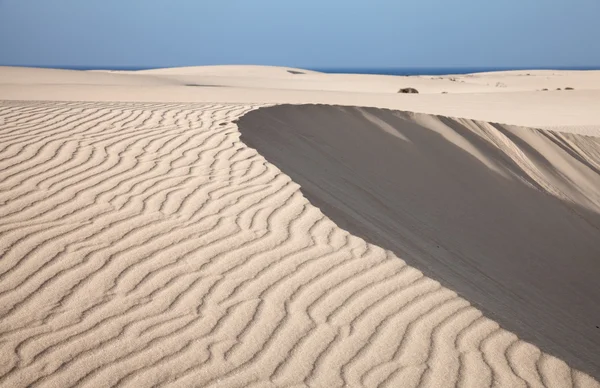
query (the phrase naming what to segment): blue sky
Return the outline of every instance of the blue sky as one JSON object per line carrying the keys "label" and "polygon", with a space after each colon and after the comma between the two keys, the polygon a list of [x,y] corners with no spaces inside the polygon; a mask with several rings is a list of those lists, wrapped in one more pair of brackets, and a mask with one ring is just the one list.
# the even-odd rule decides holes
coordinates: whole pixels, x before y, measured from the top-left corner
{"label": "blue sky", "polygon": [[600,66],[600,0],[342,0],[0,0],[0,64],[10,65],[115,67],[119,66],[152,67],[216,64],[264,64],[315,68],[400,67],[444,67],[467,66],[503,67],[552,66]]}

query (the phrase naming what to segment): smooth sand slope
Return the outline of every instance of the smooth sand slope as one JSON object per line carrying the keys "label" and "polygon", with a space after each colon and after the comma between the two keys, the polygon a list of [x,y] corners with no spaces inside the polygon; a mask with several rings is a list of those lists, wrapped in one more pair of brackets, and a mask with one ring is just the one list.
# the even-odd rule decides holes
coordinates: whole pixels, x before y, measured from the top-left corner
{"label": "smooth sand slope", "polygon": [[279,106],[257,110],[246,115],[239,122],[243,142],[253,148],[302,186],[302,193],[339,226],[368,241],[393,251],[410,264],[457,292],[520,336],[592,373],[600,371],[600,338],[597,326],[600,321],[598,275],[600,271],[600,138],[550,132],[525,128],[378,109],[311,105],[307,106]]}
{"label": "smooth sand slope", "polygon": [[[598,138],[569,135],[425,115],[331,106],[269,106],[275,100],[343,103],[348,99],[371,106],[424,107],[515,123],[550,122],[569,130],[597,134],[594,90],[564,94],[531,91],[487,94],[504,104],[529,101],[533,108],[512,112],[484,105],[472,106],[483,94],[401,96],[377,92],[379,78],[365,78],[359,92],[274,88],[289,77],[320,76],[323,84],[338,88],[350,81],[328,80],[326,75],[288,73],[295,69],[230,67],[155,71],[139,73],[85,72],[0,68],[0,174],[0,386],[13,387],[157,387],[598,387],[597,324],[594,254],[598,252]],[[201,81],[200,77],[220,77],[225,86],[256,76],[270,87],[188,86],[178,84]],[[571,121],[558,102],[579,108],[578,121]],[[543,102],[554,99],[558,108],[539,118]],[[539,328],[531,327],[532,314],[539,314]],[[363,142],[361,149],[352,149],[351,138]],[[315,159],[302,164],[304,151]],[[381,240],[370,239],[376,229]]]}

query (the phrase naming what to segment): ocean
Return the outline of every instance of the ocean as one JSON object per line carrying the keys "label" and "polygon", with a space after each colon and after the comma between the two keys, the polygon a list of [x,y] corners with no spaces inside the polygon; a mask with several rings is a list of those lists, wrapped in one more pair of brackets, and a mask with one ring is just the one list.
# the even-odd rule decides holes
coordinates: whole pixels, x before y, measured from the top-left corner
{"label": "ocean", "polygon": [[522,70],[600,70],[600,66],[594,66],[585,67],[581,66],[579,67],[424,67],[402,68],[314,68],[308,69],[322,72],[336,74],[366,74],[389,75],[400,75],[404,76],[413,75],[435,75],[458,74],[464,74],[499,71]]}
{"label": "ocean", "polygon": [[[310,70],[333,74],[359,74],[394,75],[434,75],[457,74],[466,74],[484,72],[519,70],[600,70],[600,66],[587,66],[555,67],[533,66],[531,67],[413,67],[381,68],[375,67],[353,68],[345,68],[341,67],[337,68],[305,67],[305,69]],[[64,69],[75,70],[102,70],[125,71],[148,70],[158,68],[156,67],[130,66],[33,66],[35,67]]]}

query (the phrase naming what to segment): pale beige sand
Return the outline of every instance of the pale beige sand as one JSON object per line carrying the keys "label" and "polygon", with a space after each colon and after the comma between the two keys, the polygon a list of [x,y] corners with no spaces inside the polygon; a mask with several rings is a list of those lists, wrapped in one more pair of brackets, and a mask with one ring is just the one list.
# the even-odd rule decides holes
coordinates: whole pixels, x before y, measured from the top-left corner
{"label": "pale beige sand", "polygon": [[[221,67],[170,69],[135,72],[84,72],[78,71],[0,67],[0,99],[17,100],[167,102],[213,102],[255,104],[266,103],[316,103],[378,107],[534,127],[559,127],[564,131],[593,130],[593,134],[600,134],[600,71],[570,72],[553,72],[551,77],[547,71],[531,71],[529,76],[517,76],[513,72],[447,77],[400,77],[370,75],[290,74],[286,68],[227,66],[218,72]],[[422,93],[417,95],[397,94],[402,87],[415,87]],[[555,91],[555,87],[575,87],[572,91]],[[487,86],[499,82],[505,82],[509,87]],[[538,91],[544,88],[552,89],[548,92]],[[464,81],[450,81],[449,77]]]}
{"label": "pale beige sand", "polygon": [[[288,387],[397,386],[598,387],[598,382],[559,359],[518,338],[457,295],[387,251],[343,230],[304,197],[297,183],[242,142],[235,121],[247,113],[277,99],[356,99],[366,105],[410,103],[412,96],[386,95],[376,92],[327,92],[229,87],[195,87],[161,84],[170,78],[152,74],[86,73],[4,68],[0,74],[0,150],[0,385],[9,387],[34,386],[127,386]],[[550,180],[528,157],[496,139],[496,147],[509,153],[540,188],[592,210],[597,204],[591,173],[580,165],[584,163],[569,152],[557,175],[576,180],[570,186],[560,179]],[[471,100],[454,99],[428,108],[473,113],[520,124],[536,118],[524,108],[513,115],[486,107],[470,108],[460,104],[480,98],[466,93]],[[596,113],[580,108],[587,116],[573,123],[560,111],[549,113],[554,125],[585,128],[595,134]],[[596,138],[573,137],[572,145],[588,164],[597,160]],[[248,99],[242,104],[188,102],[220,97]],[[576,92],[558,99],[594,98],[596,91]],[[287,69],[272,69],[272,83],[287,76]],[[413,104],[427,106],[427,95],[419,95]],[[163,103],[117,102],[121,101],[167,100]],[[514,93],[525,102],[529,92]],[[244,68],[227,68],[228,76]],[[566,275],[556,272],[558,286]],[[281,128],[298,123],[281,121]],[[77,100],[81,102],[18,100]],[[465,154],[475,151],[464,143]],[[527,293],[540,292],[532,284]],[[169,103],[178,97],[187,103]]]}

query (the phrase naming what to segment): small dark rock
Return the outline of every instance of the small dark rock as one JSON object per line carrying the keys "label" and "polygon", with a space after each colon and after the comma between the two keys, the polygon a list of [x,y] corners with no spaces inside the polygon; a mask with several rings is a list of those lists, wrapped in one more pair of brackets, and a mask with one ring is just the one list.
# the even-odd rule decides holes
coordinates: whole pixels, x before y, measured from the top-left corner
{"label": "small dark rock", "polygon": [[414,94],[418,94],[419,93],[417,89],[408,87],[410,88],[403,88],[398,91],[398,93]]}

